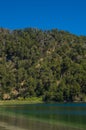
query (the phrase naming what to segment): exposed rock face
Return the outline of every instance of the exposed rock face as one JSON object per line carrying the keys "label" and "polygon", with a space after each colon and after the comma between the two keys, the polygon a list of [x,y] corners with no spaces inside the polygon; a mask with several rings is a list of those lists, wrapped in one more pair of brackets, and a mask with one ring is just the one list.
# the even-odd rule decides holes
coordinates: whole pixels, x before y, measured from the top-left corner
{"label": "exposed rock face", "polygon": [[5,100],[9,100],[11,98],[10,95],[11,94],[6,93],[4,94],[3,95],[3,99]]}

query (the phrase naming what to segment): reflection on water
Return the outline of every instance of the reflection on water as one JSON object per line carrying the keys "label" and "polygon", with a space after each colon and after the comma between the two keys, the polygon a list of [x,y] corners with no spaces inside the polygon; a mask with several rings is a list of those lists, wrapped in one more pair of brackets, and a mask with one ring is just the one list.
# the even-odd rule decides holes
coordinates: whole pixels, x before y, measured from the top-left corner
{"label": "reflection on water", "polygon": [[0,122],[0,130],[26,130],[21,128],[20,128],[11,124],[3,122]]}
{"label": "reflection on water", "polygon": [[0,109],[0,130],[86,130],[86,104],[76,104],[72,103],[74,104],[38,104],[20,105],[15,105],[1,106]]}
{"label": "reflection on water", "polygon": [[[7,130],[5,128],[0,126],[0,130]],[[0,123],[0,125],[1,125],[1,124]]]}
{"label": "reflection on water", "polygon": [[14,123],[10,122],[12,123],[9,122],[5,123],[1,122],[0,124],[1,126],[0,125],[0,130],[83,130],[81,129],[74,128],[62,126],[60,125],[61,126],[57,125],[52,125],[45,123],[38,122],[34,121],[36,122],[32,121],[33,122],[29,121],[31,122],[27,121],[29,122],[21,122],[21,125],[18,121],[16,125],[14,125]]}

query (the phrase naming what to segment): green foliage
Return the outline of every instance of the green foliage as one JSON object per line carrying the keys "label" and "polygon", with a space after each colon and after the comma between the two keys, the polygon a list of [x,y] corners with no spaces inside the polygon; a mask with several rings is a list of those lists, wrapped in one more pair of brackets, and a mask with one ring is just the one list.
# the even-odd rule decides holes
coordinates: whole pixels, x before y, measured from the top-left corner
{"label": "green foliage", "polygon": [[12,31],[1,28],[0,31],[0,100],[5,99],[3,100],[12,99],[18,99],[20,100],[33,98],[34,101],[35,97],[40,98],[41,96],[44,101],[55,101],[59,102],[66,101],[85,101],[86,99],[86,37],[82,36],[76,36],[64,31],[60,31],[56,29],[51,30],[47,31],[37,30],[39,29],[28,28],[21,30],[16,30]]}

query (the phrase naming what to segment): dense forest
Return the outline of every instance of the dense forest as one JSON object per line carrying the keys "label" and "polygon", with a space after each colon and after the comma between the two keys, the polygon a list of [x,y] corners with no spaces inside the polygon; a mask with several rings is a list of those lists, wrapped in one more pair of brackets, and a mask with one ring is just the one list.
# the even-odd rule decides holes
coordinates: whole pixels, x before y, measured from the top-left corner
{"label": "dense forest", "polygon": [[68,32],[55,29],[45,31],[37,29],[31,28],[20,29],[11,31],[11,30],[0,28],[0,100],[4,100],[19,99],[19,98],[26,99],[30,97],[42,97],[43,102],[44,101],[52,101],[61,102],[66,101],[64,102],[75,101],[86,101],[86,37],[84,36],[78,36],[71,34]]}

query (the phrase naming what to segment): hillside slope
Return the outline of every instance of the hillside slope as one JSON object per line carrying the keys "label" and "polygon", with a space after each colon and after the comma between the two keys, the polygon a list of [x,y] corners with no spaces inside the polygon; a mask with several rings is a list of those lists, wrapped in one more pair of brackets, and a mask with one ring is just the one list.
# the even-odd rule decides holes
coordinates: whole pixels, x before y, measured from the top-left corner
{"label": "hillside slope", "polygon": [[0,100],[5,99],[3,100],[11,99],[15,99],[33,97],[38,97],[42,96],[43,100],[46,101],[58,101],[56,102],[63,101],[85,101],[86,99],[86,37],[84,36],[77,36],[64,31],[60,31],[56,29],[44,31],[37,29],[29,28],[18,30],[11,31],[6,29],[0,28]]}

